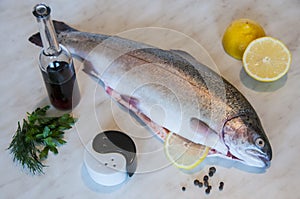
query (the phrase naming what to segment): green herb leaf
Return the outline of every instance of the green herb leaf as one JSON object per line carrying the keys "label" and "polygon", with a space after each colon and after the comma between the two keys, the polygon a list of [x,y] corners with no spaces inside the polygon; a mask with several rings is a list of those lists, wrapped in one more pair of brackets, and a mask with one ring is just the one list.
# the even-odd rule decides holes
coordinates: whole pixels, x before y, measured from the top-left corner
{"label": "green herb leaf", "polygon": [[50,136],[52,132],[51,131],[49,127],[47,126],[46,125],[43,131],[43,137],[45,138],[49,136],[49,134]]}
{"label": "green herb leaf", "polygon": [[57,142],[62,145],[66,143],[66,141],[60,138],[59,139],[58,137]]}
{"label": "green herb leaf", "polygon": [[49,147],[44,147],[44,149],[40,152],[39,157],[41,160],[46,159],[48,155],[49,149]]}
{"label": "green herb leaf", "polygon": [[58,151],[56,147],[49,147],[50,151],[54,153],[54,154],[58,154]]}
{"label": "green herb leaf", "polygon": [[49,147],[56,147],[56,145],[52,138],[53,137],[48,137],[44,139],[45,145]]}
{"label": "green herb leaf", "polygon": [[23,168],[28,168],[31,173],[35,174],[39,174],[43,173],[43,168],[44,166],[41,161],[47,158],[49,151],[53,152],[54,154],[58,154],[57,146],[62,145],[66,143],[66,141],[62,139],[64,134],[64,130],[70,129],[76,121],[70,114],[65,114],[61,116],[57,117],[47,117],[46,113],[50,106],[46,106],[42,108],[38,108],[31,113],[27,113],[27,120],[23,118],[23,122],[22,127],[19,121],[18,126],[16,131],[8,148],[13,155],[13,161],[17,161],[21,164]]}

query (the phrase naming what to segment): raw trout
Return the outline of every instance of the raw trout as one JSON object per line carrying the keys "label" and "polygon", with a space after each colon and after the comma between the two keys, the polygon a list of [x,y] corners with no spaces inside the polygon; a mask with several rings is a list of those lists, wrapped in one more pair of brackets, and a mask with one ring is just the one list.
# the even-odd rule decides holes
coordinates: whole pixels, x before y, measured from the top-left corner
{"label": "raw trout", "polygon": [[[58,41],[68,48],[74,56],[82,58],[85,62],[84,72],[102,81],[106,92],[119,103],[133,112],[143,121],[163,140],[167,133],[171,131],[193,142],[211,147],[210,155],[215,154],[241,162],[245,165],[262,168],[269,168],[272,155],[272,149],[258,116],[254,109],[246,99],[236,88],[214,71],[203,65],[186,52],[177,50],[164,50],[145,44],[113,36],[83,32],[77,30],[61,22],[54,21],[54,25],[57,32]],[[41,47],[41,41],[38,33],[28,39],[33,43]],[[153,111],[156,107],[160,107],[159,111]]]}

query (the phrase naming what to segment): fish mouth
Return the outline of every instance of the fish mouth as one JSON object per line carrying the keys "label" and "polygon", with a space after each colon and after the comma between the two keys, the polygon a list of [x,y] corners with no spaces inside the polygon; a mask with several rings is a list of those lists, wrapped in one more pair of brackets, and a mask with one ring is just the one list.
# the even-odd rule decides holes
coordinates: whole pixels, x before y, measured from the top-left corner
{"label": "fish mouth", "polygon": [[264,156],[258,156],[259,159],[263,162],[264,162],[265,166],[265,168],[269,168],[271,164],[271,162],[268,156],[266,155],[262,155]]}
{"label": "fish mouth", "polygon": [[265,168],[269,168],[271,164],[270,160],[269,160],[265,157],[260,157],[262,156],[258,157],[265,163]]}
{"label": "fish mouth", "polygon": [[[255,164],[259,167],[269,168],[271,164],[271,160],[269,156],[266,154],[256,149],[249,149],[245,151],[247,155],[249,155],[253,161],[254,163],[255,161],[254,165]],[[261,166],[258,166],[259,165]]]}
{"label": "fish mouth", "polygon": [[227,159],[239,162],[245,165],[258,168],[266,169],[270,167],[270,158],[268,158],[268,156],[258,151],[254,150],[247,150],[246,155],[247,157],[245,158],[239,157],[233,154],[229,151],[228,150],[227,154],[224,154],[214,149],[211,149],[209,153],[209,155],[213,155],[212,156],[216,155],[221,157]]}

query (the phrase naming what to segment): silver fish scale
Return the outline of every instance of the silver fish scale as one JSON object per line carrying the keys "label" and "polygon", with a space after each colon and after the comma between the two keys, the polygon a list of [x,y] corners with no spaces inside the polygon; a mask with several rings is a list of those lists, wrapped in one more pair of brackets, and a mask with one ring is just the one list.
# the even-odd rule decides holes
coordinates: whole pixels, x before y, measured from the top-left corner
{"label": "silver fish scale", "polygon": [[130,52],[129,54],[133,56],[138,57],[149,63],[153,62],[156,63],[160,63],[161,66],[172,65],[179,73],[182,76],[193,85],[197,87],[202,90],[203,89],[208,90],[213,97],[217,97],[221,100],[226,100],[226,104],[231,107],[232,111],[226,113],[226,120],[240,115],[251,115],[257,119],[257,115],[253,108],[244,96],[234,87],[226,80],[215,72],[209,68],[197,62],[197,65],[193,64],[193,65],[183,57],[170,51],[154,48],[146,48]]}

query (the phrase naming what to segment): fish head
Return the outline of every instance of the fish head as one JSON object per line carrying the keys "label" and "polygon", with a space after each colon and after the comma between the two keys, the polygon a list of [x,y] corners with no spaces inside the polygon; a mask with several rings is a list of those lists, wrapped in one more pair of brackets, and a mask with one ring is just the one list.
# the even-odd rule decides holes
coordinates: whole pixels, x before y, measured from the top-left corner
{"label": "fish head", "polygon": [[224,143],[227,147],[232,158],[240,160],[244,164],[251,166],[262,168],[267,168],[270,166],[270,162],[272,158],[272,151],[271,146],[265,133],[260,122],[258,117],[238,116],[226,121],[223,128],[223,139]]}

